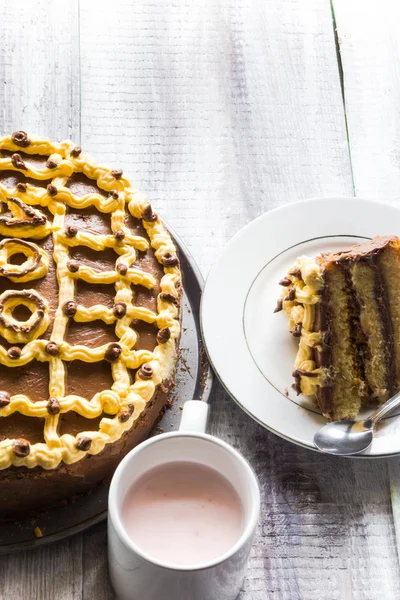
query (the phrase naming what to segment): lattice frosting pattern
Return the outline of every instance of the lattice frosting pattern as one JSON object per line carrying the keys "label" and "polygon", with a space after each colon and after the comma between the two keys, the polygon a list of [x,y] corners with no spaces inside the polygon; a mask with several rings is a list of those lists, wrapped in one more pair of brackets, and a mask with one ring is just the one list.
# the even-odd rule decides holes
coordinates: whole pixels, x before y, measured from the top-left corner
{"label": "lattice frosting pattern", "polygon": [[[179,312],[181,276],[175,247],[166,229],[143,195],[133,189],[121,170],[112,170],[94,163],[69,141],[55,143],[17,131],[11,136],[0,139],[0,151],[6,151],[0,161],[0,170],[18,171],[26,177],[27,183],[18,183],[12,191],[0,182],[0,200],[3,208],[0,217],[0,275],[12,282],[27,282],[46,276],[50,260],[55,260],[59,294],[50,340],[40,339],[50,324],[48,300],[32,289],[13,290],[12,285],[0,297],[0,333],[10,344],[25,344],[21,347],[0,345],[0,363],[10,368],[22,366],[34,360],[49,363],[49,398],[34,402],[23,393],[11,396],[6,391],[0,392],[0,418],[6,418],[16,412],[37,419],[44,419],[44,443],[32,443],[24,439],[7,439],[0,441],[0,470],[11,465],[55,469],[61,462],[72,464],[90,454],[99,454],[108,443],[115,442],[134,425],[155,393],[156,388],[172,375],[176,360],[176,342],[180,335]],[[113,385],[89,398],[66,394],[65,384],[67,363],[74,360],[90,363],[106,360],[111,364]],[[125,223],[127,211],[135,218],[141,219],[157,259],[163,267],[156,312],[144,307],[134,305],[134,286],[139,285],[152,290],[157,283],[153,275],[135,266],[137,252],[149,249],[149,240],[134,234]],[[118,341],[93,348],[82,345],[71,345],[65,340],[69,319],[79,323],[101,320],[108,325],[114,325]],[[102,213],[110,213],[112,235],[96,235],[65,223],[68,207],[78,209],[93,207]],[[78,304],[75,299],[75,283],[79,280],[92,284],[113,284],[115,289],[114,304],[112,308],[100,304],[89,307]],[[98,271],[71,258],[71,249],[79,245],[100,252],[110,248],[116,253],[115,270]],[[67,433],[59,435],[59,416],[72,410],[87,419],[93,419],[105,413],[110,416],[101,418],[98,430],[82,431],[75,436]],[[137,334],[133,326],[134,319],[158,326],[157,345],[153,351],[135,349]],[[90,193],[78,198],[66,185],[69,177],[75,173],[83,174],[109,195]],[[32,240],[40,240],[51,235],[53,240],[53,258]],[[36,168],[22,153],[46,156],[45,168]],[[30,310],[31,315],[25,322],[14,318],[13,311],[21,304]],[[20,265],[9,263],[14,254],[23,254],[26,260]],[[47,187],[35,186],[27,181],[52,181]],[[129,374],[132,369],[137,370],[134,382]],[[54,219],[48,218],[41,207],[49,211]]]}

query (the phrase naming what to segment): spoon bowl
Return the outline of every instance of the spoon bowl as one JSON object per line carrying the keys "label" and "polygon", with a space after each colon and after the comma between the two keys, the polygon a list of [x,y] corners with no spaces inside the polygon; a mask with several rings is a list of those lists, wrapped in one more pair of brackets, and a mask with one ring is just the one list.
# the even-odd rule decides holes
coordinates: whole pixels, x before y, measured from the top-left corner
{"label": "spoon bowl", "polygon": [[400,392],[398,392],[375,411],[368,419],[361,421],[356,421],[346,420],[329,423],[320,429],[314,436],[314,444],[316,448],[325,453],[342,456],[348,456],[360,454],[366,451],[370,447],[373,440],[374,430],[377,423],[394,409],[400,405]]}
{"label": "spoon bowl", "polygon": [[348,456],[355,455],[366,451],[371,445],[373,438],[373,426],[370,418],[366,421],[351,421],[349,420],[329,423],[321,429],[315,434],[314,441],[315,446],[323,452],[335,455]]}

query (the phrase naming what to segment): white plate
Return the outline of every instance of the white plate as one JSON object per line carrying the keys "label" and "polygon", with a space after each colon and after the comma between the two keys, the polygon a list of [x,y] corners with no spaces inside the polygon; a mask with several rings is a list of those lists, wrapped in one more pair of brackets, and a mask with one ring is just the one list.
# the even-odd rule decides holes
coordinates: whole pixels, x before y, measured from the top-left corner
{"label": "white plate", "polygon": [[[351,198],[329,198],[308,200],[288,205],[265,214],[248,225],[234,237],[223,251],[210,271],[203,295],[201,313],[203,335],[209,357],[215,371],[232,398],[255,420],[283,438],[314,450],[313,439],[315,432],[327,422],[310,401],[301,395],[297,397],[291,386],[293,365],[298,343],[288,333],[287,316],[282,312],[273,314],[280,292],[279,281],[300,255],[307,254],[314,256],[324,251],[339,249],[377,235],[400,234],[400,211],[392,205]],[[400,453],[400,417],[392,416],[382,422],[367,456],[386,456]]]}

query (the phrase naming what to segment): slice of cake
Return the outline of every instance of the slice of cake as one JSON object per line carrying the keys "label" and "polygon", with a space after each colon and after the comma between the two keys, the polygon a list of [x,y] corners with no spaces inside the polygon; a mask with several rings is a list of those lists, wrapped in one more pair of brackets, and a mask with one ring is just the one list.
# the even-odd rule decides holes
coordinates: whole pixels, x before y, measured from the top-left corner
{"label": "slice of cake", "polygon": [[314,395],[323,415],[332,420],[354,419],[363,405],[372,406],[380,405],[400,389],[400,239],[394,236],[378,237],[335,253],[323,254],[314,259],[303,256],[299,258],[280,283],[283,289],[276,311],[283,310],[289,318],[289,327],[291,334],[300,340],[293,372],[294,386],[298,394]]}
{"label": "slice of cake", "polygon": [[19,131],[0,139],[0,519],[15,512],[40,509],[73,495],[84,492],[111,475],[122,457],[148,434],[165,406],[173,385],[180,331],[181,276],[176,248],[161,220],[144,196],[134,189],[122,170],[99,165],[69,141],[57,143]]}

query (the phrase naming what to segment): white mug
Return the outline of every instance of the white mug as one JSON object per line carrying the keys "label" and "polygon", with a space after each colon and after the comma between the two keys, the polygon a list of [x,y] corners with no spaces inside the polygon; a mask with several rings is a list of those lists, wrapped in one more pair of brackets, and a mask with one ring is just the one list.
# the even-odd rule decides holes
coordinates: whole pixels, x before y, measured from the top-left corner
{"label": "white mug", "polygon": [[[108,530],[108,556],[109,570],[113,587],[119,600],[235,600],[240,591],[252,542],[260,511],[260,493],[256,476],[247,461],[234,449],[223,441],[204,433],[207,421],[208,405],[199,401],[190,401],[185,403],[179,432],[160,434],[144,442],[135,448],[122,460],[112,479],[109,495]],[[197,566],[178,566],[154,559],[141,549],[130,539],[122,522],[121,511],[125,495],[132,484],[148,470],[163,464],[181,460],[199,463],[215,469],[230,482],[240,497],[244,511],[244,530],[238,541],[222,557]]]}

